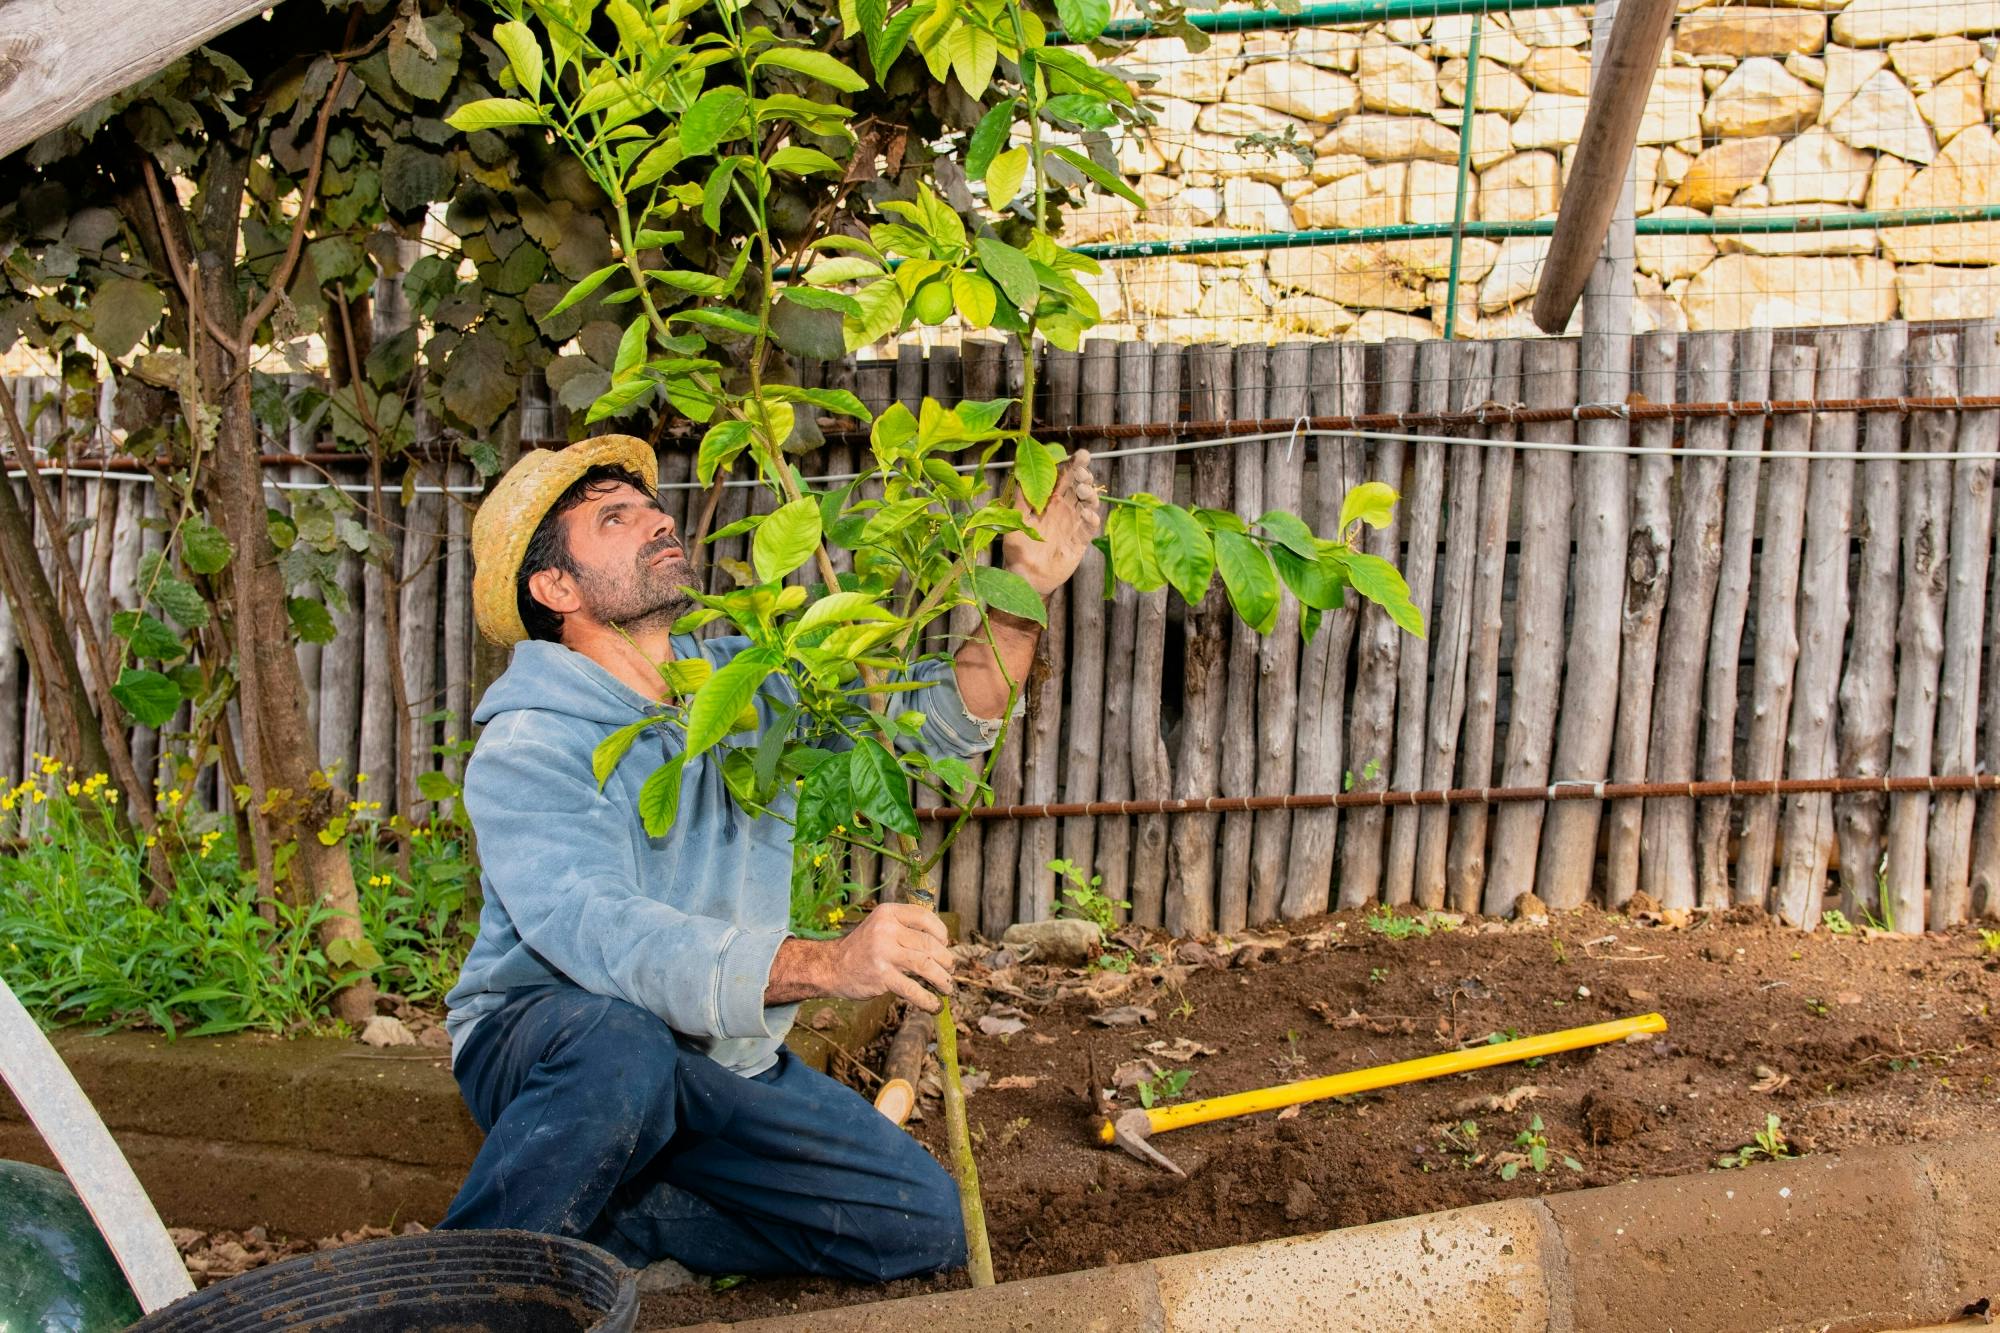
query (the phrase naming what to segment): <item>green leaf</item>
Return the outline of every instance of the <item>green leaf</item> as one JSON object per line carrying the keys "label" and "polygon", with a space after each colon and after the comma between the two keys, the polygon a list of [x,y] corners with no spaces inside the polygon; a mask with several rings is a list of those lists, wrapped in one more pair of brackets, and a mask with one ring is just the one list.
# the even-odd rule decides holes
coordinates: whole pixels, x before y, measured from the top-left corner
{"label": "green leaf", "polygon": [[675,321],[708,326],[747,336],[754,336],[760,331],[757,321],[745,312],[731,307],[708,307],[680,311],[669,318]]}
{"label": "green leaf", "polygon": [[684,753],[674,756],[647,778],[639,793],[638,808],[646,832],[651,837],[662,837],[669,831],[676,819],[680,802],[683,769],[688,756]]}
{"label": "green leaf", "polygon": [[721,229],[721,209],[728,199],[731,182],[744,159],[736,155],[722,160],[710,175],[703,188],[701,216],[706,226],[713,232]]}
{"label": "green leaf", "polygon": [[691,157],[710,153],[727,138],[735,137],[749,101],[741,88],[719,87],[703,93],[687,111],[681,120],[680,139],[683,152]]}
{"label": "green leaf", "polygon": [[951,290],[955,306],[959,314],[975,329],[984,329],[991,325],[997,310],[997,292],[991,281],[979,274],[967,271],[958,271],[951,276]]}
{"label": "green leaf", "polygon": [[543,123],[543,113],[531,102],[509,97],[500,97],[477,100],[466,104],[446,118],[446,124],[464,133],[508,127]]}
{"label": "green leaf", "polygon": [[592,769],[598,788],[602,790],[609,778],[641,734],[656,724],[658,719],[650,716],[617,729],[597,744],[592,754]]}
{"label": "green leaf", "polygon": [[893,613],[880,606],[873,595],[856,591],[845,591],[830,594],[814,602],[796,624],[797,632],[802,633],[833,625],[863,620],[888,621],[896,619]]}
{"label": "green leaf", "polygon": [[837,311],[844,315],[860,318],[863,313],[861,305],[853,297],[843,293],[823,291],[811,287],[789,286],[779,290],[779,298],[807,309]]}
{"label": "green leaf", "polygon": [[1221,531],[1214,534],[1213,544],[1216,560],[1231,602],[1240,617],[1260,634],[1269,634],[1275,626],[1280,602],[1278,578],[1263,547],[1253,539],[1235,532]]}
{"label": "green leaf", "polygon": [[226,567],[233,554],[231,544],[220,530],[198,515],[188,518],[181,531],[181,541],[183,557],[189,569],[198,574],[211,575]]}
{"label": "green leaf", "polygon": [[186,629],[193,630],[203,628],[209,621],[208,609],[199,592],[190,584],[169,574],[161,574],[153,587],[152,600],[163,609],[172,620]]}
{"label": "green leaf", "polygon": [[1317,611],[1339,609],[1344,603],[1343,589],[1348,585],[1344,565],[1338,560],[1317,558],[1305,561],[1285,546],[1276,546],[1270,553],[1281,577],[1304,607]]}
{"label": "green leaf", "polygon": [[975,564],[971,570],[971,580],[975,595],[979,601],[997,610],[1047,626],[1047,613],[1044,600],[1023,577],[1002,567]]}
{"label": "green leaf", "polygon": [[827,154],[818,150],[799,146],[786,146],[773,154],[766,164],[769,169],[802,175],[823,174],[839,177],[844,174],[842,166]]}
{"label": "green leaf", "polygon": [[462,788],[446,772],[428,771],[417,775],[416,782],[419,793],[425,800],[435,803],[442,803],[453,799],[461,794]]}
{"label": "green leaf", "polygon": [[371,971],[382,966],[384,960],[373,943],[364,938],[339,938],[329,942],[325,948],[326,957],[330,963],[340,967],[350,967],[364,971]]}
{"label": "green leaf", "polygon": [[1014,120],[1019,111],[1019,101],[1009,97],[987,111],[970,136],[964,165],[968,176],[973,179],[983,179],[994,157],[1006,147]]}
{"label": "green leaf", "polygon": [[539,101],[544,70],[543,55],[539,44],[531,29],[526,24],[517,20],[500,23],[492,33],[493,40],[506,54],[517,82],[530,100]]}
{"label": "green leaf", "polygon": [[1113,505],[1106,519],[1106,534],[1110,542],[1112,570],[1116,578],[1141,591],[1151,591],[1165,586],[1166,580],[1155,549],[1152,511],[1140,505]]}
{"label": "green leaf", "polygon": [[1039,296],[1040,284],[1033,263],[1024,252],[994,237],[984,236],[977,240],[976,249],[981,267],[1015,306],[1025,313],[1033,312]]}
{"label": "green leaf", "polygon": [[325,644],[332,642],[337,635],[336,626],[325,604],[316,598],[306,597],[289,597],[287,601],[287,614],[294,634],[305,643]]}
{"label": "green leaf", "polygon": [[993,35],[986,30],[961,22],[946,36],[944,48],[952,69],[965,91],[975,102],[981,100],[991,82],[998,56],[998,44]]}
{"label": "green leaf", "polygon": [[796,386],[767,384],[764,390],[765,396],[775,401],[792,401],[809,403],[823,410],[867,422],[872,420],[872,414],[856,395],[847,390],[810,388]]}
{"label": "green leaf", "polygon": [[837,826],[848,822],[855,808],[849,776],[850,760],[848,756],[835,754],[822,760],[808,772],[802,784],[795,817],[794,842],[810,844],[824,840]]}
{"label": "green leaf", "polygon": [[1053,492],[1058,473],[1057,461],[1048,446],[1032,439],[1023,438],[1017,447],[1014,473],[1023,493],[1037,511],[1045,508]]}
{"label": "green leaf", "polygon": [[1056,146],[1047,150],[1077,169],[1106,192],[1124,199],[1142,209],[1147,207],[1146,200],[1119,177],[1086,156],[1064,147]]}
{"label": "green leaf", "polygon": [[103,281],[89,303],[91,341],[109,358],[117,360],[129,354],[158,322],[165,309],[164,296],[158,287],[135,279],[114,276]]}
{"label": "green leaf", "polygon": [[623,332],[616,351],[613,369],[614,379],[622,378],[635,371],[642,365],[646,358],[650,327],[646,316],[642,314],[634,318]]}
{"label": "green leaf", "polygon": [[1364,482],[1351,490],[1343,500],[1339,528],[1343,533],[1357,520],[1379,530],[1386,527],[1394,520],[1394,506],[1400,497],[1394,489],[1382,481]]}
{"label": "green leaf", "polygon": [[1066,38],[1078,42],[1089,42],[1099,36],[1109,23],[1111,10],[1109,0],[1056,0],[1055,7]]}
{"label": "green leaf", "polygon": [[834,257],[820,262],[804,275],[804,281],[812,287],[822,287],[846,282],[880,277],[884,271],[881,265],[857,255]]}
{"label": "green leaf", "polygon": [[1071,125],[1089,129],[1108,129],[1117,123],[1117,116],[1101,97],[1081,93],[1066,93],[1047,99],[1041,108],[1045,115]]}
{"label": "green leaf", "polygon": [[142,611],[129,610],[116,612],[111,620],[113,633],[128,642],[135,657],[170,662],[177,661],[187,655],[187,649],[175,632],[163,622]]}
{"label": "green leaf", "polygon": [[156,671],[126,667],[110,692],[136,724],[156,729],[167,724],[183,700],[182,692],[172,679]]}
{"label": "green leaf", "polygon": [[1028,148],[1017,147],[996,155],[984,176],[989,206],[997,210],[1009,203],[1019,194],[1029,163]]}
{"label": "green leaf", "polygon": [[752,425],[747,421],[738,419],[719,422],[707,431],[699,447],[697,461],[697,477],[704,486],[711,485],[718,471],[726,472],[752,439]]}
{"label": "green leaf", "polygon": [[906,303],[897,284],[892,278],[883,278],[860,288],[852,295],[863,311],[859,317],[849,316],[843,319],[843,334],[848,350],[854,351],[873,343],[900,328]]}
{"label": "green leaf", "polygon": [[868,87],[867,81],[839,60],[820,51],[789,47],[775,47],[761,54],[753,64],[753,69],[780,68],[800,73],[845,92],[860,92]]}
{"label": "green leaf", "polygon": [[1424,617],[1412,601],[1407,584],[1399,571],[1386,559],[1366,553],[1349,551],[1343,558],[1351,585],[1360,595],[1382,607],[1398,627],[1420,639],[1425,637]]}
{"label": "green leaf", "polygon": [[544,321],[552,319],[586,299],[614,274],[620,270],[621,265],[611,264],[597,270],[578,281],[544,317]]}
{"label": "green leaf", "polygon": [[1153,531],[1160,567],[1169,582],[1190,606],[1198,605],[1206,593],[1214,571],[1215,555],[1210,535],[1187,510],[1173,504],[1164,504],[1153,510]]}
{"label": "green leaf", "polygon": [[911,802],[907,777],[894,756],[873,737],[864,737],[849,754],[848,773],[855,809],[881,826],[916,837],[918,828]]}
{"label": "green leaf", "polygon": [[614,385],[594,401],[586,414],[585,423],[592,424],[603,419],[620,415],[629,410],[650,394],[655,386],[652,381],[641,378],[634,378]]}
{"label": "green leaf", "polygon": [[686,725],[688,755],[699,755],[738,729],[740,714],[752,703],[760,686],[779,665],[779,654],[771,648],[752,648],[742,652],[712,674],[702,685],[688,705]]}
{"label": "green leaf", "polygon": [[1266,513],[1258,520],[1258,526],[1283,546],[1307,561],[1318,559],[1317,540],[1308,525],[1294,514],[1274,510]]}
{"label": "green leaf", "polygon": [[806,563],[817,548],[821,537],[821,524],[818,503],[810,496],[803,496],[786,504],[768,516],[758,528],[752,542],[753,565],[761,582],[776,582]]}

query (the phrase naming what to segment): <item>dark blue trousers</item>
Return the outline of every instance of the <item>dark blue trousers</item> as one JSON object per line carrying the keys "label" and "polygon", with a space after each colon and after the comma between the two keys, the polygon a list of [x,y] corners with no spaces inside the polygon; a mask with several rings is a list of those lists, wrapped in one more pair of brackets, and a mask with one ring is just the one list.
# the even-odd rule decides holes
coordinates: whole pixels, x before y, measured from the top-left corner
{"label": "dark blue trousers", "polygon": [[478,1019],[453,1064],[465,1101],[488,1136],[442,1225],[462,1229],[514,1228],[584,1238],[636,1267],[667,1256],[702,1274],[811,1273],[878,1282],[963,1264],[965,1243],[955,1185],[929,1152],[852,1090],[803,1065],[783,1049],[774,1068],[745,1079],[685,1045],[657,1016],[628,1003],[567,985],[511,991],[503,1007]]}

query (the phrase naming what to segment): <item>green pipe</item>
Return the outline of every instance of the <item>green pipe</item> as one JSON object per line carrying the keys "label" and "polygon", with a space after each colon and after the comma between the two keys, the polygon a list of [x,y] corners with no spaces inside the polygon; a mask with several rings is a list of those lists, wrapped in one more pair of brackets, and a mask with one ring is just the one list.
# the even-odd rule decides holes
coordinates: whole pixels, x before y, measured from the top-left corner
{"label": "green pipe", "polygon": [[[1398,19],[1528,11],[1572,6],[1577,0],[1335,0],[1331,3],[1307,5],[1290,12],[1282,10],[1250,10],[1188,14],[1184,21],[1189,26],[1207,33],[1231,33],[1348,24],[1369,24]],[[1146,37],[1155,32],[1155,24],[1140,18],[1109,24],[1100,40],[1128,41]],[[1048,36],[1049,44],[1075,44],[1059,29]]]}
{"label": "green pipe", "polygon": [[[1090,243],[1074,247],[1078,252],[1102,260],[1181,256],[1443,238],[1458,234],[1485,239],[1551,235],[1554,219],[1532,221],[1398,224],[1361,228],[1334,228],[1172,240]],[[1749,215],[1723,218],[1642,216],[1635,221],[1638,235],[1800,234],[2000,220],[2000,203],[1814,215]]]}
{"label": "green pipe", "polygon": [[1464,108],[1461,127],[1447,298],[1447,310],[1443,333],[1444,340],[1449,341],[1455,337],[1468,182],[1470,175],[1469,159],[1475,124],[1481,36],[1484,24],[1482,19],[1472,25],[1468,47],[1467,67],[1462,93]]}

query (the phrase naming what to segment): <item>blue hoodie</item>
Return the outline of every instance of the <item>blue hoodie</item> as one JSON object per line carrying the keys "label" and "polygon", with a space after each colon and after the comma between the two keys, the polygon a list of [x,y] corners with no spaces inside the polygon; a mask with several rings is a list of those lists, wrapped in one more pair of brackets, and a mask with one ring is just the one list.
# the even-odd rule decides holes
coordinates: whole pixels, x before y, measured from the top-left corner
{"label": "blue hoodie", "polygon": [[[664,724],[641,735],[600,792],[592,771],[592,751],[607,735],[652,711],[654,705],[585,656],[552,642],[528,641],[516,646],[509,667],[486,692],[473,716],[485,728],[466,770],[464,801],[478,839],[484,896],[477,938],[447,1002],[454,1054],[473,1025],[513,988],[563,981],[646,1008],[722,1065],[748,1077],[771,1066],[798,1008],[763,1004],[773,959],[788,930],[792,858],[789,822],[746,815],[724,788],[719,751],[706,752],[684,770],[678,820],[663,838],[648,838],[637,814],[637,793],[648,776],[684,747],[681,729]],[[931,686],[899,697],[899,704],[928,715],[916,744],[933,756],[968,756],[989,748],[1000,724],[972,718],[960,697],[950,662],[926,661],[912,672]],[[701,640],[675,635],[676,658],[705,657],[718,668],[749,644],[741,636]],[[791,695],[782,676],[766,684],[756,704],[766,726]]]}

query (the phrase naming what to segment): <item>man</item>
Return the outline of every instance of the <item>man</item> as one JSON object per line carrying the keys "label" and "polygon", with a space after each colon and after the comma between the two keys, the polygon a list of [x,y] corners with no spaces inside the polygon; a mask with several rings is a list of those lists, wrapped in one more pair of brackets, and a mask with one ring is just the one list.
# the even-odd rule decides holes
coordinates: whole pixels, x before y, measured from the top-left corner
{"label": "man", "polygon": [[[682,745],[677,727],[646,731],[601,788],[592,771],[593,748],[610,733],[654,711],[663,694],[660,663],[699,654],[720,667],[747,641],[671,634],[696,582],[672,520],[657,504],[654,453],[634,437],[608,436],[526,456],[493,488],[473,523],[475,619],[490,640],[519,646],[474,713],[485,729],[467,769],[464,800],[479,842],[485,896],[477,938],[449,1000],[454,1073],[486,1140],[443,1225],[461,1228],[516,1228],[584,1237],[636,1266],[668,1257],[702,1273],[815,1273],[882,1281],[961,1264],[965,1241],[954,1184],[934,1159],[853,1091],[802,1065],[781,1045],[802,999],[895,994],[928,1013],[952,987],[945,929],[933,913],[913,904],[879,905],[844,939],[813,942],[788,935],[791,825],[747,816],[726,793],[717,751],[685,767],[678,817],[666,837],[648,838],[635,808],[640,784]],[[972,755],[992,746],[1012,681],[1025,681],[1039,631],[1033,622],[995,614],[993,633],[915,671],[929,685],[898,700],[928,716],[917,743],[933,755]],[[1009,535],[1002,559],[1045,596],[1072,576],[1101,519],[1085,453],[1069,463],[1034,537]],[[767,685],[757,711],[769,724],[777,685]]]}

